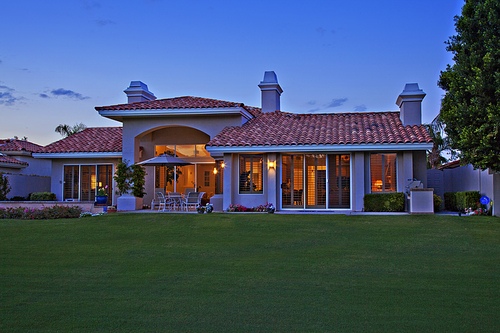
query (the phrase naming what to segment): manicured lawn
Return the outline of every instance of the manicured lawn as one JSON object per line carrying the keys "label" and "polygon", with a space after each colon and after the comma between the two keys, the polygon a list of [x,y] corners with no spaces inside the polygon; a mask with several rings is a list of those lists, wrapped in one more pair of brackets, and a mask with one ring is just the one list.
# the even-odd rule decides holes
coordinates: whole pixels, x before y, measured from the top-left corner
{"label": "manicured lawn", "polygon": [[110,214],[106,216],[79,219],[36,221],[0,220],[0,332],[139,332],[375,332],[500,332],[500,218],[482,217],[434,216],[369,216],[246,214]]}

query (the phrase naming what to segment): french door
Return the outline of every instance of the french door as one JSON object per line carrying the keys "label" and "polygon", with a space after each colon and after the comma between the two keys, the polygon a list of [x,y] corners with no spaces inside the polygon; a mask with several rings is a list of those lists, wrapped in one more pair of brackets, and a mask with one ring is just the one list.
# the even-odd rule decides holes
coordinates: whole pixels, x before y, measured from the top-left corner
{"label": "french door", "polygon": [[282,155],[281,195],[282,199],[282,208],[323,209],[329,209],[350,208],[350,154],[295,154],[295,155]]}

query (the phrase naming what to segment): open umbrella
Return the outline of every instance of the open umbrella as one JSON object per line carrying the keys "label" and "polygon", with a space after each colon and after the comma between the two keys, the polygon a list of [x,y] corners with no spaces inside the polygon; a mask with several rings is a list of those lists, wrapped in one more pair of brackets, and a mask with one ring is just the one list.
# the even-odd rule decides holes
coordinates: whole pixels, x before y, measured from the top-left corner
{"label": "open umbrella", "polygon": [[179,166],[190,165],[193,163],[188,162],[176,157],[165,154],[162,154],[147,160],[138,163],[136,163],[140,165],[153,166],[161,166],[168,167]]}
{"label": "open umbrella", "polygon": [[[172,167],[179,166],[192,165],[192,163],[188,162],[176,157],[170,155],[164,154],[162,154],[147,160],[138,163],[136,164],[147,166],[155,166]],[[167,175],[167,170],[165,167],[165,179],[167,178],[166,173]]]}

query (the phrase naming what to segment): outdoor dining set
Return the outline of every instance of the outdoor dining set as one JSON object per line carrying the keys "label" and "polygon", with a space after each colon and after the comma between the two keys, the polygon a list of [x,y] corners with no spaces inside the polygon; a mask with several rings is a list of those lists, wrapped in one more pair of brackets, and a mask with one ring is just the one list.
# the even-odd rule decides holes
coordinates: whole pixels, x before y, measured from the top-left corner
{"label": "outdoor dining set", "polygon": [[188,211],[192,208],[195,208],[201,204],[201,200],[205,192],[190,192],[189,193],[187,189],[185,194],[181,194],[177,192],[168,192],[165,194],[161,191],[156,192],[155,197],[151,204],[151,211],[157,207],[158,207],[158,211],[169,211],[173,210]]}

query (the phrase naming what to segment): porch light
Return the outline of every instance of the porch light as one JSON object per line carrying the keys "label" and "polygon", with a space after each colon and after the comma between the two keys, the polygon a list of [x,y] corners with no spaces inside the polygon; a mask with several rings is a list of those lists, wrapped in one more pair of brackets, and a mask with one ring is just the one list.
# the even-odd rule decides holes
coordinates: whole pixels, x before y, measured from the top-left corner
{"label": "porch light", "polygon": [[275,167],[275,162],[274,161],[270,161],[268,162],[268,166],[270,169],[274,169]]}
{"label": "porch light", "polygon": [[216,175],[218,173],[217,168],[214,168],[213,170],[213,174]]}
{"label": "porch light", "polygon": [[225,168],[225,163],[223,162],[222,161],[221,168]]}

